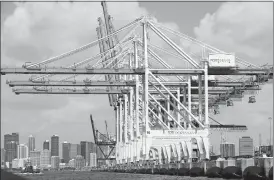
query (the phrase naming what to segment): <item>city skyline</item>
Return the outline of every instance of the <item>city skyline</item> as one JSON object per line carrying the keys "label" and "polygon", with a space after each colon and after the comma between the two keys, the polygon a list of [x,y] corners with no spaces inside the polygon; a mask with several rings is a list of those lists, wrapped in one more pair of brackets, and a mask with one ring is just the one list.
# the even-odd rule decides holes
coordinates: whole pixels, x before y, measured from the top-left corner
{"label": "city skyline", "polygon": [[[273,7],[260,3],[243,3],[239,2],[231,3],[202,3],[198,5],[190,2],[185,4],[171,3],[146,3],[133,2],[124,4],[123,9],[115,3],[108,3],[110,15],[114,17],[114,25],[118,28],[143,14],[154,14],[159,21],[172,28],[204,41],[221,49],[235,53],[244,59],[256,64],[263,64],[270,63],[273,58],[272,51],[273,47],[272,40],[272,19],[267,16],[273,12]],[[26,61],[36,62],[69,50],[96,39],[97,18],[103,14],[99,2],[88,6],[84,3],[76,5],[65,5],[30,3],[23,4],[6,2],[1,6],[3,15],[1,23],[3,40],[1,39],[3,54],[1,65],[20,66]],[[96,126],[101,132],[105,132],[104,120],[108,121],[109,127],[115,127],[113,107],[109,107],[107,96],[76,96],[72,97],[62,96],[33,96],[23,95],[17,96],[13,94],[5,83],[6,77],[2,80],[1,89],[2,97],[1,132],[4,134],[15,131],[21,134],[20,142],[26,142],[29,134],[37,135],[37,149],[41,149],[43,140],[50,139],[51,134],[59,134],[61,142],[70,139],[71,143],[77,143],[84,140],[93,142],[93,136],[88,115],[93,114]],[[233,108],[220,108],[221,114],[212,117],[223,124],[242,124],[247,125],[249,130],[244,133],[236,133],[229,137],[229,141],[234,142],[236,147],[235,153],[239,152],[237,138],[248,135],[254,139],[254,143],[258,145],[259,133],[261,133],[264,145],[269,137],[269,131],[260,126],[263,122],[268,125],[268,117],[272,117],[273,101],[273,91],[272,84],[266,84],[256,98],[257,102],[253,104],[248,104],[248,97],[243,98],[242,102],[235,102]],[[211,139],[215,150],[218,151],[219,133],[212,131]],[[14,128],[14,124],[18,124],[22,118],[27,121]],[[66,11],[66,7],[77,13],[72,15]],[[174,9],[171,13],[162,10],[167,7]],[[23,19],[18,18],[18,11],[25,15]],[[240,22],[230,22],[228,15]],[[40,24],[43,18],[47,20],[47,24]],[[253,13],[256,9],[266,13]],[[21,29],[25,30],[25,36],[23,39]],[[60,27],[66,27],[68,31],[64,32]],[[41,10],[45,7],[49,7],[47,11]],[[113,128],[109,128],[110,132],[115,132]],[[239,36],[244,31],[246,36]],[[64,17],[71,21],[63,21]],[[82,27],[80,33],[77,27]],[[260,44],[255,40],[261,39]],[[58,26],[51,26],[51,24],[58,24]],[[34,16],[29,16],[31,11]],[[240,11],[232,11],[236,8]],[[125,13],[130,15],[125,17]],[[87,21],[86,17],[91,17]],[[26,23],[31,21],[33,24]],[[10,75],[9,79],[14,78]],[[61,153],[61,147],[58,152]],[[86,10],[85,14],[82,9]],[[37,19],[34,17],[42,17]],[[249,21],[250,17],[253,21]],[[226,29],[225,33],[222,29]],[[253,24],[259,22],[260,24]]]}
{"label": "city skyline", "polygon": [[[58,149],[59,153],[58,156],[61,159],[69,158],[73,158],[77,156],[77,155],[81,155],[81,143],[82,143],[86,144],[82,152],[84,153],[83,157],[86,158],[86,156],[89,157],[89,155],[88,155],[90,151],[95,152],[95,149],[94,142],[83,141],[73,144],[67,141],[60,142],[59,140],[59,136],[57,135],[52,135],[51,137],[54,141],[54,146],[58,145]],[[46,149],[52,152],[50,143],[51,144],[52,144],[50,140],[46,140],[44,141],[43,142],[43,148],[39,149],[34,149],[32,152],[29,147],[29,143],[22,143],[19,141],[8,141],[4,144],[10,144],[11,142],[15,144],[15,153],[17,157],[21,157],[21,158],[18,159],[22,159],[22,157],[19,154],[22,152],[18,150],[26,147],[27,149],[28,150],[23,149],[24,153],[27,152],[27,153],[23,158],[26,158],[25,156],[30,157],[29,153],[42,152],[44,149],[45,142],[47,147],[49,144],[49,149]],[[18,133],[13,133],[9,134],[5,134],[4,136],[8,138],[5,139],[12,140],[16,140],[20,138],[20,134]],[[67,151],[65,157],[64,156],[64,146],[66,150]],[[31,137],[31,138],[35,139],[35,136],[31,135],[27,138]],[[31,144],[31,146],[36,146],[35,140],[34,139],[34,144]],[[1,147],[1,151],[3,149],[4,151],[5,147]],[[56,137],[58,137],[58,139],[56,142]],[[54,157],[57,154],[53,154]],[[55,148],[54,152],[57,149]],[[63,145],[66,144],[66,146]],[[88,161],[89,163],[89,158]]]}
{"label": "city skyline", "polygon": [[[85,158],[87,155],[86,150],[87,148],[91,149],[90,148],[94,151],[95,151],[95,146],[93,150],[93,146],[89,144],[91,143],[95,145],[95,144],[95,142],[81,141],[77,143],[71,143],[71,142],[66,140],[66,141],[61,142],[60,140],[58,144],[59,146],[59,154],[58,156],[63,159],[63,157],[64,149],[63,151],[64,144],[68,144],[64,147],[67,148],[69,148],[69,151],[67,155],[70,157],[75,156],[73,155],[69,155],[72,153],[71,150],[72,148],[70,147],[73,147],[73,154],[81,155]],[[219,146],[222,144],[233,144],[235,148],[237,144],[240,144],[241,139],[246,138],[250,138],[252,142],[252,149],[258,148],[260,145],[258,141],[258,144],[253,144],[254,140],[252,137],[246,136],[240,136],[235,142],[231,141],[221,142],[217,145]],[[210,147],[209,149],[211,153],[212,149],[216,156],[217,155],[221,154],[221,149],[217,149],[219,148],[216,146],[210,145]],[[266,146],[270,145],[269,142],[265,142],[267,143],[262,143],[261,146]],[[239,148],[237,153],[236,149],[235,150],[235,155],[240,155],[240,150]],[[51,144],[51,141],[50,140],[46,140],[41,144],[43,144],[46,142],[50,144]],[[21,143],[18,145],[26,145],[28,148],[28,144],[26,143],[22,143],[18,142]],[[35,151],[40,151],[45,150],[42,148],[40,149],[35,149]],[[56,136],[59,138],[61,138],[57,135],[52,135],[51,137],[55,137]],[[49,151],[51,151],[51,146],[49,146]],[[1,149],[4,149],[2,146]],[[20,133],[19,136],[20,138]]]}

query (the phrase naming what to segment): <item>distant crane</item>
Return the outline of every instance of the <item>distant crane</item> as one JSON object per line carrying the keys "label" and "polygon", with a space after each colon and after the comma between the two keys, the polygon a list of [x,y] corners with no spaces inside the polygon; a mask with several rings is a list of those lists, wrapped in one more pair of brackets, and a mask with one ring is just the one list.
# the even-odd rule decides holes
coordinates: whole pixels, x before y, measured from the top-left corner
{"label": "distant crane", "polygon": [[[99,165],[99,161],[102,160],[115,160],[115,158],[111,157],[110,156],[114,150],[115,149],[116,141],[112,140],[109,136],[101,133],[95,128],[94,122],[91,114],[90,117],[93,133],[95,143],[97,147],[96,148],[96,157],[97,165]],[[111,150],[108,153],[104,152],[104,149],[108,148]],[[99,157],[98,149],[99,149],[103,156],[104,157]],[[106,127],[107,129],[107,125],[106,123]]]}

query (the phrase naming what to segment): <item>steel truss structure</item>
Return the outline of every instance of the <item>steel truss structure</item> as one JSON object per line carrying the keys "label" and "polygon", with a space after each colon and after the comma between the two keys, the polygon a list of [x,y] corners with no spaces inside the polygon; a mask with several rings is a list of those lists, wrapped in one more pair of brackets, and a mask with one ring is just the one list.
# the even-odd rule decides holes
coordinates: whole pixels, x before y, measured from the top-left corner
{"label": "steel truss structure", "polygon": [[[98,39],[86,45],[60,55],[37,63],[25,64],[20,68],[1,68],[1,74],[38,74],[27,81],[6,81],[12,87],[22,87],[13,89],[16,94],[108,94],[110,105],[114,107],[116,127],[116,164],[122,164],[135,163],[150,160],[159,164],[174,162],[189,162],[192,158],[209,159],[209,135],[211,129],[224,130],[246,130],[246,126],[224,125],[210,125],[209,118],[210,111],[219,114],[219,105],[232,106],[233,100],[242,99],[245,92],[257,92],[261,85],[273,77],[273,67],[258,66],[236,57],[237,67],[216,68],[209,66],[208,57],[209,53],[226,53],[218,49],[181,33],[165,27],[151,17],[143,16],[115,31],[104,2],[103,5],[105,24],[100,17],[97,31]],[[66,67],[55,68],[48,65],[88,49],[99,44],[100,53],[89,58]],[[176,38],[192,42],[201,48],[201,56],[198,57],[187,52],[176,43]],[[157,38],[165,43],[165,49],[159,47],[152,43]],[[169,64],[169,59],[174,60],[180,67],[175,68]],[[61,75],[70,75],[59,79],[51,79]],[[87,78],[75,81],[81,78],[85,74]],[[123,39],[117,38],[124,33]],[[104,80],[98,80],[103,75]],[[173,34],[168,37],[167,33]],[[250,103],[255,102],[251,99]]]}

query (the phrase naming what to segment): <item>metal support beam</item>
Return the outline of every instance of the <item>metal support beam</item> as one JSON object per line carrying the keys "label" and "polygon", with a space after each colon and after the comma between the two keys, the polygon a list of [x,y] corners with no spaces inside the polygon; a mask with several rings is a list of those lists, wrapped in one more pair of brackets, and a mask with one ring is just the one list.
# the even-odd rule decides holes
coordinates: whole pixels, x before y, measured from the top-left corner
{"label": "metal support beam", "polygon": [[143,122],[145,127],[144,130],[143,137],[145,134],[144,152],[147,160],[148,154],[148,148],[149,148],[147,144],[147,133],[149,133],[149,126],[148,105],[149,101],[148,96],[148,76],[149,72],[148,65],[147,39],[147,24],[145,21],[143,24],[143,41],[144,47],[143,45],[144,55],[144,62],[143,62],[145,70],[145,73],[143,77]]}
{"label": "metal support beam", "polygon": [[[45,68],[42,68],[38,70],[37,69],[33,70],[30,70],[22,68],[1,68],[1,75],[12,74],[44,74],[65,75],[72,74],[85,75],[98,74],[102,75],[109,74],[118,74],[122,75],[129,74],[137,74],[142,75],[140,74],[145,74],[145,68],[122,69],[109,69],[105,68],[97,69],[87,67],[85,68],[58,68],[49,67]],[[150,72],[154,74],[165,75],[193,75],[202,74],[204,73],[202,69],[150,69]]]}
{"label": "metal support beam", "polygon": [[[135,87],[135,118],[136,130],[135,128],[136,132],[136,139],[140,137],[139,122],[139,86],[140,88],[139,79],[139,75],[135,75],[136,86]],[[134,60],[135,68],[137,69],[139,66],[138,60],[137,43],[138,42],[134,41]]]}
{"label": "metal support beam", "polygon": [[[191,89],[190,91],[191,87],[191,76],[186,77],[188,78],[188,111],[191,112]],[[189,112],[188,119],[190,123],[192,121],[190,113]],[[191,128],[191,126],[189,123],[187,128]]]}
{"label": "metal support beam", "polygon": [[12,91],[16,94],[127,94],[130,92],[127,90],[92,90],[76,90],[71,89],[67,90],[63,89],[58,90],[51,89],[39,90],[39,91],[32,89],[15,89]]}
{"label": "metal support beam", "polygon": [[202,82],[201,75],[198,75],[198,79],[199,91],[199,109],[198,107],[199,111],[198,113],[199,115],[199,119],[201,123],[202,121]]}
{"label": "metal support beam", "polygon": [[205,72],[204,77],[204,86],[205,102],[205,127],[209,128],[207,127],[209,127],[208,112],[208,61],[204,61],[204,68]]}

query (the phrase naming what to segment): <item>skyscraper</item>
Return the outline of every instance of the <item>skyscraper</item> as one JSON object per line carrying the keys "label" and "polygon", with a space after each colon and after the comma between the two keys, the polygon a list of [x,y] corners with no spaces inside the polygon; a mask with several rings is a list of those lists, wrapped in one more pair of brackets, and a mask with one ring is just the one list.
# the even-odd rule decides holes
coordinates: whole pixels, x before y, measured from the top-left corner
{"label": "skyscraper", "polygon": [[41,151],[40,156],[40,166],[43,168],[47,168],[48,166],[49,164],[50,166],[51,160],[50,162],[51,158],[51,154],[50,150],[45,149]]}
{"label": "skyscraper", "polygon": [[6,162],[13,162],[11,161],[15,158],[17,158],[17,146],[19,143],[19,134],[17,133],[13,133],[11,134],[5,134],[4,137],[4,149],[6,150],[5,159]]}
{"label": "skyscraper", "polygon": [[243,137],[239,139],[239,153],[240,157],[242,155],[248,155],[252,156],[254,155],[253,146],[253,139],[249,137]]}
{"label": "skyscraper", "polygon": [[19,134],[17,133],[13,133],[11,134],[5,134],[4,137],[4,149],[7,150],[6,145],[7,147],[7,143],[13,141],[18,144],[19,144]]}
{"label": "skyscraper", "polygon": [[51,156],[59,156],[59,139],[58,135],[53,135],[51,138]]}
{"label": "skyscraper", "polygon": [[69,155],[70,159],[76,159],[74,158],[78,155],[81,155],[81,149],[79,144],[71,144],[70,147],[70,151]]}
{"label": "skyscraper", "polygon": [[43,151],[45,149],[50,150],[49,145],[50,147],[49,142],[49,140],[45,140],[43,143]]}
{"label": "skyscraper", "polygon": [[80,143],[81,147],[81,156],[85,159],[86,165],[87,166],[89,165],[90,161],[90,153],[93,152],[94,144],[95,143],[85,141],[81,141]]}
{"label": "skyscraper", "polygon": [[70,159],[70,142],[69,144],[66,140],[64,143],[63,141],[62,148],[62,153],[64,161],[64,163],[68,163]]}
{"label": "skyscraper", "polygon": [[221,157],[235,157],[235,144],[229,143],[222,143],[224,144],[220,144],[220,151]]}
{"label": "skyscraper", "polygon": [[17,158],[17,142],[13,141],[9,141],[11,142],[7,142],[6,147],[6,162],[12,162],[13,159]]}
{"label": "skyscraper", "polygon": [[90,153],[94,153],[96,151],[95,146],[96,145],[92,142],[82,141],[80,142],[81,146],[81,157],[82,155],[85,160],[86,164],[86,166],[88,166],[90,165]]}
{"label": "skyscraper", "polygon": [[17,145],[17,155],[18,159],[21,159],[28,158],[29,152],[28,154],[28,149],[27,145],[23,144],[19,144],[21,145]]}
{"label": "skyscraper", "polygon": [[87,143],[86,141],[82,141],[80,142],[81,150],[81,156],[85,159],[86,159],[86,155]]}
{"label": "skyscraper", "polygon": [[28,139],[28,144],[29,152],[32,151],[34,151],[35,147],[35,139],[31,134]]}

